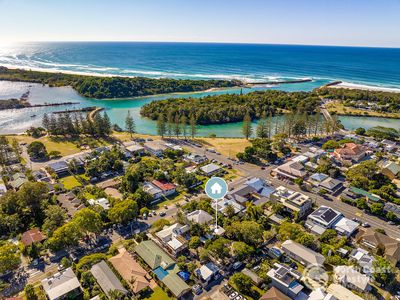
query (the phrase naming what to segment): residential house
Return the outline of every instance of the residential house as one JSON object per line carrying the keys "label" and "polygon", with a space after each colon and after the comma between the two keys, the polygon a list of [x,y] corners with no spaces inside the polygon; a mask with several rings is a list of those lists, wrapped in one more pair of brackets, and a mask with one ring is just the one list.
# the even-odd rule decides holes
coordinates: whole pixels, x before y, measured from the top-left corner
{"label": "residential house", "polygon": [[369,275],[371,274],[373,265],[374,257],[370,255],[368,251],[364,249],[360,248],[355,248],[350,254],[350,259],[356,261],[358,266],[359,265],[362,269],[363,273]]}
{"label": "residential house", "polygon": [[272,286],[276,288],[283,293],[292,299],[296,297],[303,290],[304,286],[300,282],[302,274],[293,269],[288,266],[275,263],[273,267],[267,272],[267,276],[271,278]]}
{"label": "residential house", "polygon": [[327,175],[322,173],[313,173],[315,174],[311,175],[308,181],[311,185],[317,188],[322,189],[331,194],[335,194],[336,193],[343,187],[343,183],[342,182]]}
{"label": "residential house", "polygon": [[283,186],[279,186],[270,196],[271,201],[273,202],[282,204],[288,212],[296,214],[298,219],[302,218],[308,214],[312,207],[312,202],[310,198],[302,193],[296,192],[287,188]]}
{"label": "residential house", "polygon": [[127,144],[124,144],[126,150],[129,152],[133,155],[143,155],[145,153],[145,149],[142,145],[135,143],[131,143]]}
{"label": "residential house", "polygon": [[384,205],[384,210],[386,213],[390,212],[394,214],[397,218],[398,219],[400,219],[400,205],[394,204],[396,203],[386,202]]}
{"label": "residential house", "polygon": [[336,299],[341,300],[362,300],[364,299],[359,296],[358,296],[351,291],[345,287],[341,285],[336,283],[332,283],[327,289],[327,292],[334,296]]}
{"label": "residential house", "polygon": [[292,180],[294,180],[298,178],[304,178],[307,174],[306,170],[303,164],[294,161],[290,161],[286,163],[275,168],[274,171],[277,175],[279,177],[286,178]]}
{"label": "residential house", "polygon": [[160,231],[155,234],[158,239],[162,244],[167,251],[176,257],[183,251],[187,249],[188,244],[187,239],[183,236],[190,231],[190,225],[182,225],[178,223],[166,227]]}
{"label": "residential house", "polygon": [[399,174],[400,176],[400,165],[392,161],[386,160],[385,160],[378,163],[381,169],[381,173],[385,175],[391,179],[391,180],[395,179]]}
{"label": "residential house", "polygon": [[290,298],[283,293],[278,289],[275,287],[271,287],[268,291],[263,294],[259,300],[291,300],[291,298]]}
{"label": "residential house", "polygon": [[235,214],[237,214],[245,210],[245,207],[237,202],[231,199],[227,199],[225,198],[223,199],[213,200],[212,205],[213,209],[217,208],[218,211],[226,215],[226,210],[228,206],[231,206],[234,210]]}
{"label": "residential house", "polygon": [[343,214],[329,207],[325,206],[320,206],[320,207],[309,215],[308,214],[307,220],[305,225],[307,228],[313,232],[320,233],[320,231],[318,227],[321,227],[326,230],[327,229],[333,228],[334,224],[340,220],[343,216]]}
{"label": "residential house", "polygon": [[[73,166],[72,168],[78,171],[78,170],[83,171],[87,157],[86,156],[82,156],[76,155],[77,156],[70,157],[65,159],[65,164],[66,162],[68,166]],[[88,155],[90,154],[85,154]]]}
{"label": "residential house", "polygon": [[58,273],[56,273],[52,276],[45,279],[41,281],[42,286],[49,300],[74,299],[82,293],[82,288],[78,279],[75,274],[71,268],[68,268]]}
{"label": "residential house", "polygon": [[343,147],[335,149],[334,152],[335,157],[339,160],[343,162],[345,161],[356,162],[360,162],[366,155],[366,150],[364,146],[358,144],[352,143],[345,143]]}
{"label": "residential house", "polygon": [[319,235],[323,233],[327,229],[335,229],[341,234],[346,236],[350,236],[358,228],[359,224],[355,222],[344,217],[342,213],[331,208],[326,206],[320,206],[320,207],[309,215],[308,214],[307,220],[305,226],[312,232]]}
{"label": "residential house", "polygon": [[147,141],[144,145],[144,149],[150,153],[152,155],[157,157],[161,157],[163,153],[168,147],[159,141]]}
{"label": "residential house", "polygon": [[352,236],[354,232],[358,229],[359,225],[359,223],[344,217],[343,217],[339,219],[339,221],[334,224],[333,229],[337,231],[340,235],[348,237]]}
{"label": "residential house", "polygon": [[275,189],[270,182],[265,181],[264,179],[253,177],[245,182],[244,184],[233,190],[229,192],[227,197],[234,200],[239,203],[243,205],[248,201],[252,201],[256,205],[260,205],[270,200],[270,196],[275,190]]}
{"label": "residential house", "polygon": [[150,183],[161,190],[163,195],[166,197],[170,196],[176,193],[176,186],[172,183],[164,181],[154,180]]}
{"label": "residential house", "polygon": [[28,180],[25,174],[21,173],[16,173],[12,176],[12,180],[11,180],[7,183],[15,190],[19,190],[22,186],[24,183],[28,182]]}
{"label": "residential house", "polygon": [[206,162],[208,159],[205,155],[201,155],[194,153],[189,153],[191,154],[184,155],[184,160],[192,163],[198,165]]}
{"label": "residential house", "polygon": [[206,224],[207,224],[213,221],[214,219],[210,214],[202,210],[196,210],[186,215],[187,220],[193,223],[196,223],[201,225]]}
{"label": "residential house", "polygon": [[360,246],[372,251],[372,252],[377,253],[384,256],[393,266],[396,266],[400,259],[400,242],[384,234],[377,232],[370,228],[364,228],[360,230],[356,237],[356,239]]}
{"label": "residential house", "polygon": [[306,266],[314,265],[318,266],[322,266],[325,262],[325,258],[323,255],[316,252],[298,243],[291,240],[287,240],[282,243],[281,247],[285,254],[291,258],[297,261]]}
{"label": "residential house", "polygon": [[382,201],[380,196],[375,194],[370,193],[362,189],[354,187],[349,187],[343,192],[341,196],[345,199],[352,201],[354,201],[358,199],[359,198],[364,198],[369,202],[380,202]]}
{"label": "residential house", "polygon": [[200,169],[203,174],[207,176],[210,176],[217,173],[222,169],[219,165],[212,163],[206,165],[201,167]]}
{"label": "residential house", "polygon": [[88,203],[91,205],[97,205],[101,206],[104,210],[108,210],[110,208],[110,204],[108,200],[109,199],[104,198],[101,198],[97,199],[92,199],[88,200]]}
{"label": "residential house", "polygon": [[326,293],[324,288],[318,288],[314,290],[308,295],[305,295],[304,293],[304,298],[302,294],[297,300],[339,300],[331,294],[327,293]]}
{"label": "residential house", "polygon": [[49,171],[55,174],[59,177],[65,176],[69,174],[69,167],[67,163],[64,161],[62,160],[47,164],[47,169],[51,170]]}
{"label": "residential house", "polygon": [[322,189],[331,194],[335,194],[339,192],[343,187],[343,182],[339,180],[330,177],[320,183],[318,187],[321,189]]}
{"label": "residential house", "polygon": [[46,238],[39,229],[40,228],[34,228],[32,229],[27,231],[23,233],[21,237],[21,241],[25,247],[29,246],[34,243],[38,243],[44,241]]}
{"label": "residential house", "polygon": [[296,155],[298,156],[294,156],[291,160],[294,162],[297,162],[303,164],[304,164],[310,160],[310,157],[305,155]]}
{"label": "residential house", "polygon": [[334,269],[335,279],[343,286],[349,289],[357,291],[362,293],[371,291],[371,286],[369,283],[370,280],[368,276],[362,274],[356,270],[351,266],[341,265],[343,266],[336,266]]}
{"label": "residential house", "polygon": [[263,282],[263,278],[262,280],[256,273],[251,270],[247,268],[244,268],[242,271],[242,273],[251,278],[251,279],[256,286],[260,286]]}
{"label": "residential house", "polygon": [[219,269],[214,263],[210,262],[206,263],[208,264],[203,265],[195,270],[195,275],[201,280],[204,285],[206,285],[212,282],[216,277],[219,273]]}
{"label": "residential house", "polygon": [[157,286],[156,284],[150,275],[131,255],[125,248],[120,248],[118,254],[110,258],[109,261],[125,281],[125,282],[129,284],[130,288],[135,295],[148,288],[153,288]]}
{"label": "residential house", "polygon": [[37,171],[32,171],[31,174],[35,181],[40,182],[44,182],[48,183],[52,181],[52,180],[44,170],[35,170]]}
{"label": "residential house", "polygon": [[91,271],[92,274],[96,280],[100,287],[106,295],[110,298],[110,292],[117,291],[127,296],[128,292],[122,285],[122,284],[104,260],[103,260],[98,263],[92,266]]}
{"label": "residential house", "polygon": [[135,251],[146,263],[153,271],[161,282],[169,289],[176,298],[180,298],[190,290],[190,286],[189,286],[176,274],[179,272],[179,268],[176,266],[174,261],[169,257],[167,253],[162,250],[153,240],[142,241],[142,242],[135,246]]}
{"label": "residential house", "polygon": [[162,190],[151,183],[149,182],[144,182],[143,187],[143,191],[149,194],[153,197],[154,201],[156,201],[163,197],[163,193]]}
{"label": "residential house", "polygon": [[398,148],[397,143],[394,141],[385,139],[381,141],[381,143],[386,151],[388,152],[392,152]]}

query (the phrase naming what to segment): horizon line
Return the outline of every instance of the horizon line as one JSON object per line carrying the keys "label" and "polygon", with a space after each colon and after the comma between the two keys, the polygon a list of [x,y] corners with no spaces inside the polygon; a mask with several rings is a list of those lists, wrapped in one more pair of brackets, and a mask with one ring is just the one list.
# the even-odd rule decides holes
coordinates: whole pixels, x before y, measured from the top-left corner
{"label": "horizon line", "polygon": [[298,46],[321,47],[332,47],[355,48],[372,48],[395,49],[400,49],[400,46],[377,46],[355,45],[318,44],[284,43],[250,42],[229,42],[207,41],[175,41],[139,40],[40,40],[24,41],[2,41],[6,44],[31,43],[153,43],[194,44],[215,44],[238,45],[259,45],[282,46]]}

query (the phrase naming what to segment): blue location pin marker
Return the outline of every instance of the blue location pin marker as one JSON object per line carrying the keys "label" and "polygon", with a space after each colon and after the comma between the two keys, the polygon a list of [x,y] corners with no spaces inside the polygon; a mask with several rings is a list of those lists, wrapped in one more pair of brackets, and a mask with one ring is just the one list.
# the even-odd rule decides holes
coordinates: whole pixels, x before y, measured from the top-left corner
{"label": "blue location pin marker", "polygon": [[228,186],[225,180],[219,177],[211,177],[207,182],[205,186],[205,191],[207,196],[215,200],[220,199],[221,199],[227,194],[228,190]]}

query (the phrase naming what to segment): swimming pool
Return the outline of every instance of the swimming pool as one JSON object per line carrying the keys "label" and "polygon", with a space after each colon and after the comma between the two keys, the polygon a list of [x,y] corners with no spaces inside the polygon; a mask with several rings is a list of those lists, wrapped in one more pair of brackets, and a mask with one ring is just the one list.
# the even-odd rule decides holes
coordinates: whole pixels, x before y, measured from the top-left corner
{"label": "swimming pool", "polygon": [[165,276],[169,275],[167,274],[169,273],[160,266],[153,270],[154,274],[155,273],[159,280],[162,280]]}

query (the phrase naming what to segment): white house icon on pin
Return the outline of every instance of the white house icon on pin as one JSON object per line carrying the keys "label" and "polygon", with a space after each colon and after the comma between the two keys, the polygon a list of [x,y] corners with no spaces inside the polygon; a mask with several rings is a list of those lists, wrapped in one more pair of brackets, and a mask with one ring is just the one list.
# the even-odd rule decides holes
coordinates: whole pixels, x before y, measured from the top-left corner
{"label": "white house icon on pin", "polygon": [[214,194],[221,194],[222,192],[222,186],[216,182],[217,183],[214,183],[211,187],[211,193]]}

